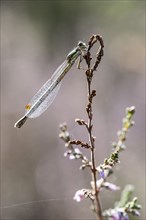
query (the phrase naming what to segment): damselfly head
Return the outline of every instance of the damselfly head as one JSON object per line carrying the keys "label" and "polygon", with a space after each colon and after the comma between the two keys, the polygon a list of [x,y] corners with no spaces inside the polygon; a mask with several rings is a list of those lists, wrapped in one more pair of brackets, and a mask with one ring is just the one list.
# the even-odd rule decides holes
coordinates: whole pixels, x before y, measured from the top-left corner
{"label": "damselfly head", "polygon": [[82,51],[86,51],[87,50],[87,46],[84,42],[80,41],[78,42],[78,46]]}

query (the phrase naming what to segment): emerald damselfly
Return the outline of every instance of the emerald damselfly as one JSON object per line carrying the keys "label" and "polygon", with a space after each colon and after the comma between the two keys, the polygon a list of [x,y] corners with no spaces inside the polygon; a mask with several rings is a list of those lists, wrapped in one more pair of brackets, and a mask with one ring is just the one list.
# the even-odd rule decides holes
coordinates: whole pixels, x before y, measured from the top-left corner
{"label": "emerald damselfly", "polygon": [[25,108],[25,112],[24,116],[17,121],[14,126],[15,127],[19,128],[25,123],[28,118],[35,118],[39,116],[51,105],[55,98],[58,92],[63,78],[73,65],[77,59],[78,58],[80,57],[80,63],[82,59],[84,54],[87,52],[87,47],[85,43],[81,41],[79,41],[79,42],[76,48],[75,48],[67,55],[66,59],[57,69],[52,76],[41,88],[33,97],[29,103],[30,104],[27,104]]}

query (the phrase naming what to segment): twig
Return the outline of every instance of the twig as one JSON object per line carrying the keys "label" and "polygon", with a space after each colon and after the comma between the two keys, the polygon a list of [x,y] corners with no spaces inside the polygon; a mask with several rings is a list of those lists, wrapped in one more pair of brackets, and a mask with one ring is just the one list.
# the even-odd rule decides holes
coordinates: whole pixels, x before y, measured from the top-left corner
{"label": "twig", "polygon": [[[90,38],[89,43],[88,52],[84,58],[85,58],[88,68],[86,72],[87,84],[88,102],[86,109],[88,117],[88,122],[86,127],[88,132],[90,145],[91,145],[91,165],[92,179],[94,187],[94,192],[95,198],[93,202],[94,204],[95,211],[97,216],[97,220],[102,220],[102,214],[100,202],[99,197],[99,190],[98,190],[96,182],[97,182],[97,172],[95,158],[95,146],[94,141],[95,143],[95,138],[92,134],[93,125],[92,122],[93,115],[92,108],[92,101],[94,96],[96,96],[96,92],[95,90],[91,90],[91,85],[93,74],[101,60],[101,58],[103,55],[103,47],[104,47],[102,38],[98,35],[94,35]],[[100,48],[97,54],[96,60],[95,63],[91,69],[91,59],[90,50],[92,47],[97,41],[98,39],[100,43]]]}
{"label": "twig", "polygon": [[[96,90],[92,90],[91,88],[91,84],[93,76],[93,72],[96,71],[97,68],[100,62],[103,55],[103,48],[104,46],[103,41],[101,36],[97,35],[93,35],[89,40],[88,44],[88,48],[86,53],[84,56],[87,66],[86,74],[87,82],[87,92],[88,102],[86,107],[86,111],[88,116],[88,120],[87,122],[82,119],[75,119],[79,126],[80,125],[84,125],[86,128],[88,133],[89,139],[89,144],[83,142],[79,140],[71,140],[71,139],[67,130],[67,126],[65,124],[61,125],[60,130],[61,128],[60,138],[64,140],[66,144],[64,145],[66,146],[68,150],[66,151],[64,155],[66,156],[68,155],[70,159],[80,159],[82,160],[82,164],[80,168],[80,169],[84,169],[87,167],[89,167],[91,171],[92,181],[93,184],[92,189],[84,189],[77,191],[77,195],[75,196],[77,201],[80,201],[80,199],[83,195],[87,198],[88,196],[92,202],[93,206],[93,210],[94,210],[96,214],[97,220],[103,220],[101,207],[99,197],[99,189],[97,186],[97,171],[95,159],[95,138],[92,133],[93,126],[92,122],[93,116],[92,107],[92,103],[93,99],[96,95]],[[92,58],[90,52],[90,50],[97,41],[99,41],[100,45],[100,46],[96,55],[96,57],[92,66]],[[88,149],[91,151],[91,161],[88,160],[78,148],[74,148],[73,145],[80,145],[80,147]]]}

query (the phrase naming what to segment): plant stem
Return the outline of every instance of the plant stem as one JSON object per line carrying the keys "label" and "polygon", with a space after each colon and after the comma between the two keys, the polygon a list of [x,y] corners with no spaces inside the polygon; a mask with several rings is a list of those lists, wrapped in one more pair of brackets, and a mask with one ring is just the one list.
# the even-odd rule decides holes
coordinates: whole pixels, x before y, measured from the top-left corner
{"label": "plant stem", "polygon": [[[92,180],[94,184],[94,193],[95,197],[94,202],[94,206],[97,218],[97,220],[103,220],[102,215],[101,207],[99,197],[99,192],[97,188],[96,181],[97,181],[96,177],[97,169],[96,171],[95,156],[95,152],[94,137],[92,135],[92,108],[91,91],[91,84],[92,76],[87,76],[87,84],[88,96],[88,100],[89,102],[88,107],[90,104],[90,106],[87,112],[88,114],[88,127],[89,139],[91,146],[91,156],[92,170],[91,168],[92,174]],[[90,72],[91,74],[91,69]]]}
{"label": "plant stem", "polygon": [[97,220],[102,220],[103,218],[102,219],[102,214],[100,202],[99,197],[99,191],[97,190],[96,179],[96,170],[94,170],[95,168],[95,155],[94,157],[95,153],[94,155],[95,150],[93,150],[95,149],[91,150],[91,154],[92,170],[92,181],[94,182],[95,198],[94,202],[96,214],[97,214]]}

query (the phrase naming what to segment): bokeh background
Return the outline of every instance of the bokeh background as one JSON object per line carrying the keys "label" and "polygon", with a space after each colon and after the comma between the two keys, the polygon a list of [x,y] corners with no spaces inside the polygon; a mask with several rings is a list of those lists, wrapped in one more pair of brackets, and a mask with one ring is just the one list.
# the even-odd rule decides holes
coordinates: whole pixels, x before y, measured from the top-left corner
{"label": "bokeh background", "polygon": [[[118,1],[62,1],[1,1],[1,130],[1,208],[1,219],[33,220],[66,219],[94,219],[94,215],[89,209],[90,202],[86,199],[81,203],[76,203],[72,198],[78,189],[90,187],[90,174],[88,169],[84,171],[79,171],[80,161],[70,161],[62,155],[65,151],[64,144],[58,137],[60,123],[66,122],[71,135],[75,139],[88,140],[86,131],[74,123],[75,118],[82,118],[86,119],[85,108],[87,102],[86,91],[86,82],[83,70],[78,71],[75,64],[64,79],[59,94],[48,110],[40,117],[34,120],[30,120],[20,129],[15,129],[14,124],[24,113],[24,107],[35,93],[52,74],[55,69],[63,62],[67,55],[77,44],[79,40],[87,41],[92,34],[99,34],[103,36],[105,46],[103,59],[94,77],[93,88],[97,90],[97,95],[94,101],[94,134],[96,138],[96,156],[98,164],[102,163],[104,158],[108,156],[111,151],[111,142],[117,139],[116,134],[121,127],[121,121],[125,113],[125,107],[133,105],[137,108],[134,118],[136,123],[128,134],[127,150],[121,154],[121,165],[116,167],[115,172],[110,181],[122,187],[128,183],[133,184],[135,188],[134,196],[138,196],[139,202],[143,207],[140,219],[145,219],[145,117],[144,92],[145,82],[144,78],[145,66],[145,1],[141,0]],[[114,202],[120,198],[120,192],[113,193],[108,191],[102,191],[101,196],[103,210],[113,206]]]}

